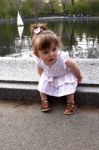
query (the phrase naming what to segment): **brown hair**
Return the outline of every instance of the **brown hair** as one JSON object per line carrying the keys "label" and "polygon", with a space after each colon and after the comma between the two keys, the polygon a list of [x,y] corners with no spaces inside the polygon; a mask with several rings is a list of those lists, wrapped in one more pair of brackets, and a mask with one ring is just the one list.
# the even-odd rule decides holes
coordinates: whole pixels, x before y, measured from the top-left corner
{"label": "brown hair", "polygon": [[[33,34],[32,41],[33,53],[38,56],[37,52],[39,51],[37,50],[45,50],[49,48],[51,48],[49,47],[53,44],[58,47],[60,47],[59,40],[56,34],[50,30],[47,29],[46,24],[39,24],[35,25],[37,24],[32,24],[31,26],[31,30],[32,36]],[[40,31],[37,33],[33,32],[38,28],[40,28]]]}

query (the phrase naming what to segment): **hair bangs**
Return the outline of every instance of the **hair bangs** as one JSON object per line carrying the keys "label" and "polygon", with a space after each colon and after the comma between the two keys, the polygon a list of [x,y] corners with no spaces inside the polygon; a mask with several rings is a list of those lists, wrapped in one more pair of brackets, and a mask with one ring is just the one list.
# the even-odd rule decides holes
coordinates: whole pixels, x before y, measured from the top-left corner
{"label": "hair bangs", "polygon": [[56,45],[54,46],[59,46],[59,42],[57,38],[54,36],[50,35],[46,35],[45,37],[44,35],[40,42],[40,50],[44,50],[49,49],[52,44]]}

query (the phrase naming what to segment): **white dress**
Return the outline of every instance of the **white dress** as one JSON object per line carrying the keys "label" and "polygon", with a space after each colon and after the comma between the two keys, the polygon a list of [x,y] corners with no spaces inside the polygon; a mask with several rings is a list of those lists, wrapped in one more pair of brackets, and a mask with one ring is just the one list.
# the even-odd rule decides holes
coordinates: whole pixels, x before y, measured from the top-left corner
{"label": "white dress", "polygon": [[38,86],[38,90],[41,92],[51,96],[59,97],[67,95],[74,93],[75,93],[75,92],[77,85],[77,79],[73,73],[71,72],[69,68],[67,68],[65,63],[69,57],[68,53],[63,51],[59,51],[59,55],[56,62],[50,67],[45,64],[44,63],[43,61],[34,55],[33,54],[33,58],[38,67],[41,67],[43,70],[43,72],[40,78]]}

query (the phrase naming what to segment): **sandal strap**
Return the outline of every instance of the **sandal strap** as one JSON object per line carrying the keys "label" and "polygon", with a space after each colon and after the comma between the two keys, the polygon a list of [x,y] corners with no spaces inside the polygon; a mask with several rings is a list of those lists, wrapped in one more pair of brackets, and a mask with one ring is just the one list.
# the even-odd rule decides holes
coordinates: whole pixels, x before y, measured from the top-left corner
{"label": "sandal strap", "polygon": [[75,107],[75,104],[73,103],[67,103],[67,106]]}
{"label": "sandal strap", "polygon": [[41,99],[41,102],[48,102],[48,100],[46,99]]}
{"label": "sandal strap", "polygon": [[74,113],[75,109],[76,109],[76,105],[73,103],[67,103],[66,110],[65,108],[64,114],[70,114]]}
{"label": "sandal strap", "polygon": [[42,101],[41,99],[41,110],[44,111],[48,111],[50,109],[49,104],[47,99],[43,99]]}

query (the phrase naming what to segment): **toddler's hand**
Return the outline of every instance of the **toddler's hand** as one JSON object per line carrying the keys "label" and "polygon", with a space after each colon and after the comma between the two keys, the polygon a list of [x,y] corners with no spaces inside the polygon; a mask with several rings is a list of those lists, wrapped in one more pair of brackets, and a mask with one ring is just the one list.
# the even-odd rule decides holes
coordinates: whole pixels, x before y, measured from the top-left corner
{"label": "toddler's hand", "polygon": [[79,77],[77,77],[77,82],[80,83],[82,82],[83,77],[81,76]]}

